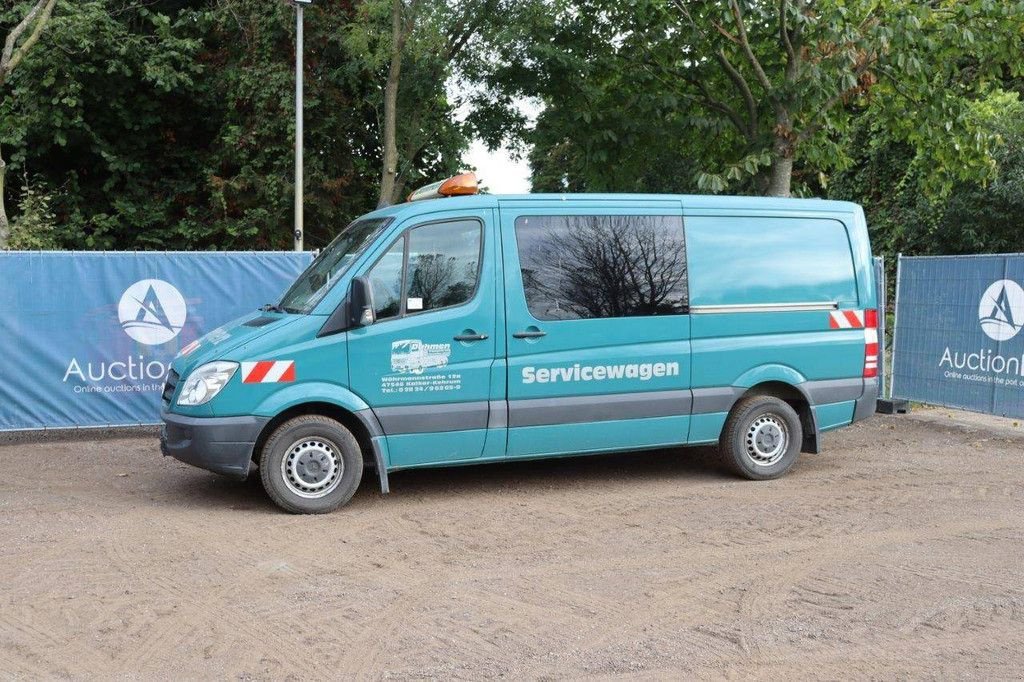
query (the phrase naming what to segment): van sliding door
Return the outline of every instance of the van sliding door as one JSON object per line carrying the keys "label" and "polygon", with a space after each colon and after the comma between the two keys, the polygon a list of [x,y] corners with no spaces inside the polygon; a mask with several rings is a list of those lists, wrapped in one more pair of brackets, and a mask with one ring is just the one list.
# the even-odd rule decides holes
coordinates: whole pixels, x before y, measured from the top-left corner
{"label": "van sliding door", "polygon": [[501,204],[500,216],[505,267],[509,458],[675,445],[686,442],[691,402],[689,321],[685,241],[680,204],[676,201],[646,202],[553,202],[549,205],[509,201]]}

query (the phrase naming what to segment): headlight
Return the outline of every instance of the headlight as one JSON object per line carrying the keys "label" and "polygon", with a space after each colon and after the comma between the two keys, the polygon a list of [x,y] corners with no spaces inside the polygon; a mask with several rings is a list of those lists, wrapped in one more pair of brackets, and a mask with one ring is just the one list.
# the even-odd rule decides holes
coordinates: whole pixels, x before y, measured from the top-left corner
{"label": "headlight", "polygon": [[178,396],[177,404],[184,406],[195,406],[204,404],[214,398],[227,383],[240,366],[236,362],[218,361],[205,364],[192,371],[185,382]]}

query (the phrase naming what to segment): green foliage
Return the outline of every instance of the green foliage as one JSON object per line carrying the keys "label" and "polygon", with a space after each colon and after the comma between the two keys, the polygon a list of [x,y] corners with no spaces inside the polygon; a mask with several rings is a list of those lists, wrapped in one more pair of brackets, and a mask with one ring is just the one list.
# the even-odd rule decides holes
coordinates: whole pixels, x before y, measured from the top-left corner
{"label": "green foliage", "polygon": [[[531,162],[542,187],[631,190],[637,188],[766,193],[780,160],[793,160],[793,192],[808,194],[852,162],[847,139],[858,117],[866,112],[895,138],[911,146],[928,171],[921,188],[932,196],[947,193],[954,183],[992,176],[998,139],[972,116],[972,104],[990,93],[1008,75],[1020,75],[1024,63],[1019,57],[1024,39],[1024,3],[1014,0],[942,0],[926,3],[907,0],[699,0],[680,2],[673,0],[557,0],[546,15],[534,17],[534,24],[509,40],[501,55],[510,66],[495,73],[503,89],[542,100],[546,110],[527,139],[534,145]],[[644,164],[658,171],[643,173]]]}
{"label": "green foliage", "polygon": [[[530,158],[535,190],[765,193],[784,159],[792,159],[793,193],[828,194],[865,203],[879,250],[916,253],[1018,250],[1024,179],[1024,112],[1012,92],[1023,71],[1024,0],[692,0],[468,0],[453,4],[418,0],[416,23],[403,54],[397,137],[399,161],[397,192],[456,171],[471,136],[494,146],[511,143]],[[35,243],[75,248],[201,249],[289,248],[292,222],[294,12],[283,0],[60,0],[45,34],[0,91],[0,138],[12,177],[33,176],[32,188],[7,185],[7,206]],[[374,207],[381,177],[383,92],[390,60],[392,0],[322,0],[306,11],[306,244],[317,249],[352,218]],[[9,30],[27,6],[24,1],[0,7],[0,29]],[[544,106],[534,125],[516,106],[525,97]]]}
{"label": "green foliage", "polygon": [[850,149],[854,160],[849,168],[837,174],[829,189],[830,197],[860,201],[865,206],[874,249],[893,265],[897,252],[912,255],[1016,252],[1022,249],[1021,236],[1024,232],[1024,107],[1017,93],[1000,91],[972,105],[969,114],[977,125],[989,131],[999,143],[993,150],[994,171],[976,179],[953,183],[946,195],[930,195],[926,189],[932,175],[930,158],[879,125],[879,121],[867,114],[859,119],[851,138]]}
{"label": "green foliage", "polygon": [[56,217],[51,208],[52,196],[37,186],[32,186],[26,181],[21,190],[21,201],[18,217],[13,221],[8,245],[10,249],[25,250],[51,250],[59,248],[59,241],[57,233]]}
{"label": "green foliage", "polygon": [[[61,246],[68,248],[197,249],[291,248],[294,155],[294,12],[287,2],[263,0],[157,0],[139,4],[128,0],[61,0],[43,38],[0,93],[0,136],[13,173],[38,175],[46,186],[62,188],[52,201]],[[387,18],[361,9],[382,3],[321,2],[305,12],[305,215],[307,248],[321,248],[345,223],[374,207],[380,171],[380,94],[385,72],[372,36],[387,30]],[[410,141],[418,131],[405,175],[412,183],[456,169],[469,132],[462,126],[448,123],[455,104],[445,98],[444,71],[434,73],[429,58],[410,55],[410,85],[402,93],[405,110],[419,113],[404,120]],[[0,10],[0,26],[10,25],[14,10]],[[11,187],[7,205],[19,205],[19,192]]]}

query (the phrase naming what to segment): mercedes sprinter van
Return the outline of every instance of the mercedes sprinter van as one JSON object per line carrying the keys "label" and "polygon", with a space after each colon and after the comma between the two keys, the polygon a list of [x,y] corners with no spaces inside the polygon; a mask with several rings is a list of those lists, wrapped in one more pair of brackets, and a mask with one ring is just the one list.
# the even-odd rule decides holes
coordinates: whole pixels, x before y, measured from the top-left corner
{"label": "mercedes sprinter van", "polygon": [[369,466],[387,493],[389,472],[405,469],[716,443],[725,467],[749,479],[774,479],[790,469],[801,452],[819,452],[821,433],[869,417],[875,410],[878,359],[877,296],[864,213],[858,205],[837,201],[711,196],[621,195],[475,195],[476,179],[469,173],[415,192],[408,202],[369,213],[345,228],[302,273],[280,301],[217,329],[184,348],[174,361],[163,393],[162,453],[217,473],[244,479],[255,464],[267,493],[281,508],[294,513],[325,513],[348,502]]}

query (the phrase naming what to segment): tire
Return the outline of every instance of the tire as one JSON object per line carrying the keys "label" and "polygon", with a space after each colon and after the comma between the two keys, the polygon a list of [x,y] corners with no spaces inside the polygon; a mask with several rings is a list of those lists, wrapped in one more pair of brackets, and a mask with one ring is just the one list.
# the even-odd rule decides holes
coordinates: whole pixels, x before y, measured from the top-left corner
{"label": "tire", "polygon": [[719,456],[725,466],[734,473],[752,480],[764,480],[777,478],[785,474],[793,465],[799,456],[803,437],[802,426],[798,415],[790,405],[777,397],[760,395],[743,398],[732,408],[721,435],[719,445]]}
{"label": "tire", "polygon": [[262,484],[269,497],[283,510],[297,514],[321,514],[330,512],[347,503],[355,493],[361,481],[363,470],[363,456],[357,440],[349,430],[335,420],[320,415],[307,415],[293,418],[277,428],[264,445],[259,467]]}

